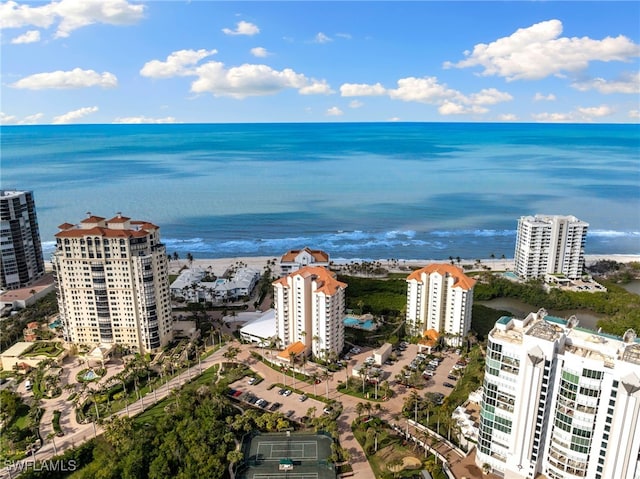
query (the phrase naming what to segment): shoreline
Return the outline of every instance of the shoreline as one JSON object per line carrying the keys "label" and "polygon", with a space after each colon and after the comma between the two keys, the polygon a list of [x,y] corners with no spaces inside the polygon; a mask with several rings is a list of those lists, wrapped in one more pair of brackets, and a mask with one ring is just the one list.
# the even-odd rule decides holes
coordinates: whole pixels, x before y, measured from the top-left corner
{"label": "shoreline", "polygon": [[[230,267],[238,263],[243,263],[247,267],[262,270],[267,266],[269,261],[276,260],[276,268],[281,257],[275,256],[247,256],[243,257],[213,258],[194,258],[191,264],[208,270],[217,276],[221,276]],[[450,263],[445,260],[413,259],[409,260],[401,259],[378,259],[367,262],[379,262],[381,266],[392,272],[407,272],[406,268],[422,267],[434,263]],[[610,260],[622,263],[640,262],[640,254],[600,254],[598,255],[585,255],[585,262],[587,266],[601,260]],[[500,271],[513,270],[514,262],[513,258],[480,259],[481,267],[486,267],[493,271]],[[185,267],[189,267],[189,261],[185,259],[169,260],[169,274],[178,274]],[[350,259],[335,259],[330,261],[336,265],[345,265],[362,262],[362,260]],[[460,263],[455,262],[455,266],[475,265],[477,260],[461,259]]]}

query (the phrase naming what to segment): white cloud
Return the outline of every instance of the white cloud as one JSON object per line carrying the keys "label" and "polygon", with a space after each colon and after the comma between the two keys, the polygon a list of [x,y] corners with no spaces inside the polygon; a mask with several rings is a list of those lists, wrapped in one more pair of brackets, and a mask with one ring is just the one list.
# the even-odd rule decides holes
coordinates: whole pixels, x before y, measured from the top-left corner
{"label": "white cloud", "polygon": [[398,117],[392,117],[387,120],[387,121],[392,122],[398,122],[402,120]]}
{"label": "white cloud", "polygon": [[24,117],[21,121],[18,117],[0,112],[0,124],[7,125],[14,125],[12,124],[21,125],[29,125],[37,123],[44,115],[43,113],[38,113]]}
{"label": "white cloud", "polygon": [[314,42],[322,44],[327,43],[333,41],[330,37],[321,32],[319,32],[314,38]]}
{"label": "white cloud", "polygon": [[177,123],[175,118],[170,116],[163,118],[153,118],[142,116],[138,116],[134,117],[121,117],[117,118],[112,122],[115,124],[160,124]]}
{"label": "white cloud", "polygon": [[557,97],[553,94],[544,95],[544,94],[537,92],[534,96],[533,100],[536,101],[555,101]]}
{"label": "white cloud", "polygon": [[19,28],[27,26],[35,26],[43,28],[47,28],[54,22],[57,15],[54,9],[56,5],[53,3],[41,6],[33,7],[10,0],[0,4],[0,28]]}
{"label": "white cloud", "polygon": [[359,108],[363,106],[364,104],[364,103],[358,100],[352,100],[349,104],[348,106],[351,108]]}
{"label": "white cloud", "polygon": [[271,53],[266,50],[265,48],[261,47],[255,47],[250,50],[251,54],[256,57],[263,58],[269,56]]}
{"label": "white cloud", "polygon": [[586,37],[560,37],[563,27],[561,21],[554,19],[519,29],[509,37],[504,37],[488,44],[476,44],[472,52],[464,52],[467,58],[457,63],[445,62],[444,68],[456,67],[461,68],[479,66],[483,68],[481,75],[486,76],[495,75],[505,77],[508,81],[522,79],[532,80],[560,74],[564,72],[576,72],[586,69],[590,61],[628,61],[634,57],[640,56],[640,46],[623,35],[596,40]]}
{"label": "white cloud", "polygon": [[5,114],[4,112],[0,112],[0,124],[5,125],[9,125],[17,123],[18,120],[16,116]]}
{"label": "white cloud", "polygon": [[168,78],[176,76],[180,76],[193,75],[193,69],[189,68],[195,65],[201,60],[209,56],[217,54],[217,50],[209,50],[202,49],[198,50],[182,50],[171,53],[165,61],[155,60],[150,61],[145,64],[140,71],[141,76],[156,78]]}
{"label": "white cloud", "polygon": [[385,95],[387,92],[385,88],[379,83],[373,85],[363,84],[354,84],[344,83],[340,88],[341,96],[345,97],[358,96],[378,96]]}
{"label": "white cloud", "polygon": [[344,114],[342,110],[339,108],[335,106],[330,108],[326,111],[326,115],[331,116],[340,116]]}
{"label": "white cloud", "polygon": [[31,30],[11,40],[11,44],[23,44],[34,43],[40,41],[40,31],[36,30]]}
{"label": "white cloud", "polygon": [[470,95],[469,100],[472,104],[479,105],[492,105],[503,102],[510,101],[514,98],[508,93],[500,91],[494,88],[490,88],[488,89],[484,89],[477,93]]}
{"label": "white cloud", "polygon": [[461,99],[462,95],[455,90],[449,88],[445,85],[439,83],[436,77],[427,77],[423,78],[410,77],[397,80],[398,88],[388,90],[389,95],[392,99],[396,99],[404,101],[412,101],[431,104],[438,104],[446,99]]}
{"label": "white cloud", "polygon": [[498,119],[501,121],[508,122],[517,121],[518,119],[516,115],[514,114],[502,114],[498,116]]}
{"label": "white cloud", "polygon": [[23,125],[27,125],[39,123],[37,122],[44,117],[44,113],[35,113],[37,114],[30,115],[19,121],[18,124]]}
{"label": "white cloud", "polygon": [[630,110],[628,113],[628,117],[631,118],[636,119],[640,119],[640,110]]}
{"label": "white cloud", "polygon": [[474,114],[481,114],[486,113],[489,109],[475,105],[464,105],[447,100],[438,107],[438,112],[442,115]]}
{"label": "white cloud", "polygon": [[347,33],[336,33],[336,36],[340,38],[349,39],[353,38],[352,37],[352,35]]}
{"label": "white cloud", "polygon": [[216,96],[228,96],[238,99],[242,99],[249,96],[260,96],[274,94],[284,89],[291,88],[298,90],[300,94],[328,94],[333,93],[326,81],[309,78],[288,68],[278,71],[266,65],[258,64],[245,64],[235,67],[228,68],[221,62],[211,61],[195,66],[198,61],[216,52],[203,50],[196,51],[190,50],[183,50],[169,55],[166,61],[153,60],[145,64],[140,73],[144,76],[156,78],[168,78],[176,76],[193,76],[197,78],[191,83],[191,91],[195,93],[211,93]]}
{"label": "white cloud", "polygon": [[299,89],[299,93],[303,95],[320,94],[330,94],[334,93],[334,92],[327,83],[325,79],[321,81],[312,81],[312,83]]}
{"label": "white cloud", "polygon": [[98,86],[104,88],[113,88],[117,86],[118,82],[116,76],[108,72],[99,73],[92,70],[83,70],[78,67],[70,71],[60,71],[41,73],[35,74],[21,79],[10,85],[15,88],[35,90],[46,89],[73,89]]}
{"label": "white cloud", "polygon": [[460,92],[450,88],[445,84],[441,84],[436,77],[426,77],[422,78],[408,77],[397,80],[397,89],[386,89],[379,82],[373,85],[365,84],[344,84],[340,87],[341,95],[345,97],[356,96],[376,96],[387,95],[392,99],[408,102],[416,102],[440,106],[438,110],[442,115],[461,114],[480,114],[485,113],[489,110],[483,105],[493,105],[514,99],[509,93],[502,92],[494,88],[485,89],[467,96]]}
{"label": "white cloud", "polygon": [[573,113],[551,113],[546,112],[542,113],[532,114],[533,119],[539,122],[568,122],[575,121]]}
{"label": "white cloud", "polygon": [[76,110],[54,117],[52,124],[65,124],[73,122],[90,114],[94,113],[98,111],[98,107],[94,106],[92,107],[86,107]]}
{"label": "white cloud", "polygon": [[625,76],[619,80],[612,80],[608,81],[601,78],[597,78],[587,81],[573,83],[571,86],[580,91],[584,91],[595,90],[603,94],[612,94],[616,93],[629,94],[636,94],[640,93],[640,72],[639,72]]}
{"label": "white cloud", "polygon": [[116,25],[128,25],[136,23],[144,17],[145,5],[131,4],[124,0],[63,0],[36,7],[32,7],[11,0],[0,4],[0,28],[19,28],[27,26],[34,26],[42,28],[48,28],[58,20],[58,27],[54,36],[58,38],[63,37],[68,37],[71,32],[82,27],[97,23]]}
{"label": "white cloud", "polygon": [[260,29],[256,25],[245,21],[241,21],[236,24],[236,29],[234,30],[227,28],[223,28],[222,30],[225,34],[230,35],[241,35],[252,36],[259,33]]}
{"label": "white cloud", "polygon": [[596,107],[581,107],[577,108],[577,111],[587,118],[597,118],[610,115],[614,113],[613,109],[607,105],[603,105]]}

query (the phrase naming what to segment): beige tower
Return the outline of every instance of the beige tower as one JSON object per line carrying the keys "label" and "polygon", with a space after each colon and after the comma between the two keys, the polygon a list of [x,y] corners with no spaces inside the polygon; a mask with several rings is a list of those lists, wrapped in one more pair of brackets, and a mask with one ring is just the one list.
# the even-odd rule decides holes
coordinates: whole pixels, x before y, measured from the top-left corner
{"label": "beige tower", "polygon": [[120,344],[136,352],[150,352],[165,345],[172,339],[172,324],[166,249],[161,242],[159,228],[153,224],[145,221],[135,221],[119,214],[110,219],[89,215],[77,225],[66,223],[59,226],[60,232],[56,234],[56,250],[52,258],[57,284],[58,303],[66,340],[72,343],[94,346]]}

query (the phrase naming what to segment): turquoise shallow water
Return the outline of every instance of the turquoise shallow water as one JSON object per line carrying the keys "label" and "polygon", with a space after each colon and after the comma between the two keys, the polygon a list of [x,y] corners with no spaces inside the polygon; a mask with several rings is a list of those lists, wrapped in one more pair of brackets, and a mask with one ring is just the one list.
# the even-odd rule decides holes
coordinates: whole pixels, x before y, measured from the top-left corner
{"label": "turquoise shallow water", "polygon": [[130,125],[86,125],[2,127],[2,188],[34,189],[45,255],[53,249],[53,236],[61,222],[79,222],[87,212],[109,217],[117,212],[158,223],[169,252],[190,253],[197,257],[220,257],[254,255],[279,255],[288,249],[308,246],[325,249],[335,258],[461,258],[513,257],[517,217],[528,214],[573,214],[591,224],[586,249],[588,254],[640,253],[640,126],[628,125],[408,123],[326,124]]}

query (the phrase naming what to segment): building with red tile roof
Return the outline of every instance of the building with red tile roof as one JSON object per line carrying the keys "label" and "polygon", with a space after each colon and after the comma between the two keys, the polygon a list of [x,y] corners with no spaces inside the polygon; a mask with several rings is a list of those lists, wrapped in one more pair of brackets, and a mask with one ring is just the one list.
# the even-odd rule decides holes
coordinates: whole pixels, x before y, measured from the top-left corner
{"label": "building with red tile roof", "polygon": [[57,282],[57,291],[60,316],[63,325],[65,340],[75,344],[83,344],[95,347],[121,344],[136,352],[154,351],[167,344],[172,339],[172,324],[166,249],[161,241],[159,227],[147,221],[134,221],[119,213],[110,220],[87,212],[87,217],[77,224],[62,223],[56,236],[56,250],[53,256],[53,264]]}
{"label": "building with red tile roof", "polygon": [[344,346],[345,291],[347,284],[337,280],[334,274],[324,267],[314,266],[306,266],[274,282],[274,300],[276,315],[276,333],[282,347],[286,348],[298,342],[304,344],[306,353],[311,352],[315,357],[326,358],[340,354]]}
{"label": "building with red tile roof", "polygon": [[475,280],[465,275],[461,269],[453,265],[442,263],[436,263],[417,270],[411,273],[406,279],[408,285],[407,292],[407,314],[406,319],[409,332],[414,335],[424,337],[424,331],[434,330],[443,334],[446,341],[452,345],[460,345],[463,336],[470,330]]}
{"label": "building with red tile roof", "polygon": [[318,266],[329,267],[330,262],[329,258],[329,254],[321,250],[314,250],[307,247],[299,250],[290,250],[282,256],[280,262],[281,276],[285,276],[300,269],[305,266]]}

